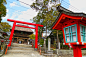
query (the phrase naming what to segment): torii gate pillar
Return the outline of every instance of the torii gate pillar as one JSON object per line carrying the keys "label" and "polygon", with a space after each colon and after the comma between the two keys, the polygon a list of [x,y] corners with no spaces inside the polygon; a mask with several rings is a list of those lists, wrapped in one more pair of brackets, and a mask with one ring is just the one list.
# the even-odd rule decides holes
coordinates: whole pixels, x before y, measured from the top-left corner
{"label": "torii gate pillar", "polygon": [[[10,48],[11,44],[14,31],[15,27],[15,26],[27,28],[35,29],[36,30],[35,35],[35,50],[37,50],[38,46],[38,27],[43,27],[43,25],[31,23],[19,21],[15,20],[7,19],[7,21],[14,22],[13,25],[12,29],[9,40],[11,40],[9,42],[11,43],[8,44],[8,48]],[[26,26],[16,25],[16,23],[20,23],[30,25],[37,26],[35,27],[30,27]]]}
{"label": "torii gate pillar", "polygon": [[9,43],[10,42],[8,45],[8,49],[10,49],[11,44],[14,31],[16,23],[15,21],[13,24],[13,25],[10,36],[9,41],[10,39]]}

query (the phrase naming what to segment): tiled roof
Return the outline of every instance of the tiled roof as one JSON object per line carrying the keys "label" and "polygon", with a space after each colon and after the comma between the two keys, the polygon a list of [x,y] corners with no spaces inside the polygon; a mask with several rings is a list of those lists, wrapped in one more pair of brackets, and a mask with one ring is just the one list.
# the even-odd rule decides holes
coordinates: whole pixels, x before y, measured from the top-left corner
{"label": "tiled roof", "polygon": [[[22,31],[29,32],[33,32],[30,28],[18,27],[16,25],[15,30]],[[28,25],[21,24],[17,24],[17,25],[28,26]]]}
{"label": "tiled roof", "polygon": [[63,13],[67,15],[74,16],[78,16],[85,17],[86,19],[86,14],[81,12],[82,13],[76,13],[62,7],[63,6],[59,6],[58,5],[57,10],[60,12],[55,21],[52,25],[51,28],[53,27],[58,20],[61,14]]}

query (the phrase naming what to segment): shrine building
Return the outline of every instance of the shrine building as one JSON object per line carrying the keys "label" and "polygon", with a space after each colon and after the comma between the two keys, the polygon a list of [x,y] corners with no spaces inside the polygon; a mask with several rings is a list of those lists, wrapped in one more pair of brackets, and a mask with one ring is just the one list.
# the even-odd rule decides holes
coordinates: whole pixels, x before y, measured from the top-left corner
{"label": "shrine building", "polygon": [[[15,26],[15,28],[13,36],[13,41],[12,39],[13,43],[26,44],[27,44],[29,40],[30,40],[29,35],[33,34],[33,32],[30,28],[26,28],[20,27]],[[21,25],[24,26],[29,26],[27,25]],[[20,25],[22,24],[17,24]],[[12,29],[11,28],[11,30],[12,30]]]}

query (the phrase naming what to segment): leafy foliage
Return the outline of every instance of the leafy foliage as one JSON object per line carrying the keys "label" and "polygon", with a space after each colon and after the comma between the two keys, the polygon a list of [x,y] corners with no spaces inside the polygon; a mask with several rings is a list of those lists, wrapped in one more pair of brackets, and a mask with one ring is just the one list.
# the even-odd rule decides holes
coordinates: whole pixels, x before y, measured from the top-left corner
{"label": "leafy foliage", "polygon": [[0,29],[1,29],[5,32],[9,32],[11,27],[9,24],[10,23],[5,22],[1,22],[0,25],[1,23]]}
{"label": "leafy foliage", "polygon": [[7,5],[6,0],[0,0],[0,24],[3,16],[4,18],[6,15],[6,9],[5,5],[6,3]]}
{"label": "leafy foliage", "polygon": [[66,45],[63,45],[63,43],[60,44],[61,49],[68,49],[70,48]]}
{"label": "leafy foliage", "polygon": [[[58,34],[59,42],[62,43],[63,43],[63,35],[62,31],[58,30]],[[52,38],[56,38],[57,40],[57,30],[53,30],[49,37]]]}
{"label": "leafy foliage", "polygon": [[[47,38],[47,33],[50,33],[52,30],[51,30],[51,26],[57,17],[58,16],[59,12],[56,10],[56,8],[58,5],[61,5],[57,3],[58,2],[58,0],[35,0],[35,2],[31,5],[31,8],[35,9],[36,11],[38,11],[38,13],[37,16],[34,17],[33,20],[34,23],[36,23],[36,24],[41,24],[41,25],[44,25],[44,27],[41,28],[40,26],[38,31],[40,32],[38,34],[39,35],[39,40],[40,40],[40,38],[43,38],[41,37],[42,33],[46,33],[45,35],[46,42],[44,41],[45,43],[44,43],[44,46],[46,50],[46,46],[48,44],[48,42],[46,38]],[[46,44],[45,43],[46,43]]]}
{"label": "leafy foliage", "polygon": [[[36,11],[39,11],[38,15],[33,18],[33,22],[37,23],[38,24],[44,25],[44,27],[43,28],[39,27],[39,30],[40,31],[39,34],[43,32],[46,32],[46,36],[47,36],[47,33],[51,31],[51,26],[57,17],[59,13],[59,12],[56,10],[56,8],[59,4],[57,3],[58,2],[58,0],[53,0],[51,1],[51,0],[36,0],[36,2],[35,2],[31,5],[31,8],[35,9]],[[40,36],[40,35],[39,35]],[[41,38],[41,37],[40,38]]]}
{"label": "leafy foliage", "polygon": [[32,35],[29,35],[30,39],[35,39],[35,35],[34,34],[30,34]]}
{"label": "leafy foliage", "polygon": [[41,46],[42,45],[43,47],[44,41],[42,38],[39,42]]}

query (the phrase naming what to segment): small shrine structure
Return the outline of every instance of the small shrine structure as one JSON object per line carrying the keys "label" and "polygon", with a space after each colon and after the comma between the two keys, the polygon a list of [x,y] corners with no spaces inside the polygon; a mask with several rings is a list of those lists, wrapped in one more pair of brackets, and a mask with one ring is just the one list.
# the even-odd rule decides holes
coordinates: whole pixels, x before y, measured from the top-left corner
{"label": "small shrine structure", "polygon": [[[24,44],[28,44],[29,39],[30,41],[29,35],[33,34],[33,31],[29,28],[19,27],[15,26],[15,28],[13,36],[13,42],[16,43]],[[25,25],[23,24],[24,25],[19,24],[16,25],[27,26],[29,25]],[[11,30],[12,30],[12,29],[11,28]]]}
{"label": "small shrine structure", "polygon": [[59,15],[55,21],[52,26],[52,29],[60,30],[63,31],[64,43],[64,45],[68,45],[69,47],[73,48],[73,53],[74,57],[82,57],[81,47],[82,48],[86,48],[86,14],[82,13],[75,13],[62,7],[63,6],[58,6],[57,9],[60,13],[59,14]]}

